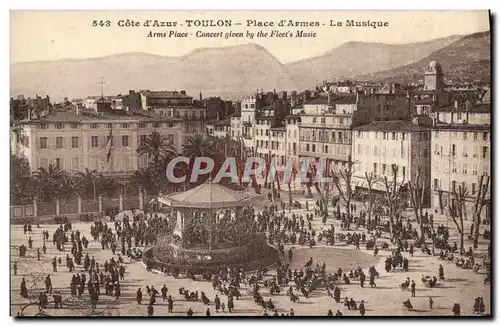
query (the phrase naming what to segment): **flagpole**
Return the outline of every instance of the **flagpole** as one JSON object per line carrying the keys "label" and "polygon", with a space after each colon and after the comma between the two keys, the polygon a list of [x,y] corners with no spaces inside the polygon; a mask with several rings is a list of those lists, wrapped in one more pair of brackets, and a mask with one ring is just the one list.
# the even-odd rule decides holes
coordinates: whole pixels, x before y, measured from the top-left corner
{"label": "flagpole", "polygon": [[212,172],[210,172],[209,179],[209,199],[208,208],[209,228],[209,236],[208,241],[209,251],[213,250],[212,249],[212,211],[211,207],[212,201]]}

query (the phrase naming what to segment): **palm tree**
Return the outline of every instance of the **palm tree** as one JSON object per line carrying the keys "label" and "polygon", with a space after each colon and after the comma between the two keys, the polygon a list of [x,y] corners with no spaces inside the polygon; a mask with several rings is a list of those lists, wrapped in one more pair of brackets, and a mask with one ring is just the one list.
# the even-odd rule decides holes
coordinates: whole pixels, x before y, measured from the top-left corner
{"label": "palm tree", "polygon": [[168,156],[177,155],[176,151],[167,138],[155,130],[140,144],[137,150],[139,156],[147,155],[148,159],[152,159],[156,162],[158,162],[162,156]]}
{"label": "palm tree", "polygon": [[60,197],[64,187],[65,181],[66,173],[57,166],[52,164],[50,164],[47,169],[42,167],[37,171],[33,173],[36,186],[36,197],[44,201],[50,201]]}
{"label": "palm tree", "polygon": [[185,144],[183,146],[183,151],[185,156],[190,158],[192,162],[196,157],[211,157],[214,152],[214,147],[213,149],[214,142],[212,138],[208,136],[201,134],[195,134],[187,139]]}
{"label": "palm tree", "polygon": [[81,195],[87,198],[93,197],[95,200],[97,195],[99,195],[100,191],[100,185],[104,177],[96,171],[98,170],[90,170],[86,167],[85,170],[86,171],[77,173],[78,184],[81,190]]}

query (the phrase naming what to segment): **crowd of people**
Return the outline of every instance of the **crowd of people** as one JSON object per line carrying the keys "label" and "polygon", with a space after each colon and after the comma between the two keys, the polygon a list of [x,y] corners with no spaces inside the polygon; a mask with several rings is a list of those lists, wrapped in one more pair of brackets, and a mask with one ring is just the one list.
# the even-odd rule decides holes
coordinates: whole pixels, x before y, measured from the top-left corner
{"label": "crowd of people", "polygon": [[[328,273],[326,263],[314,262],[312,257],[299,269],[289,268],[293,257],[292,246],[314,247],[321,243],[331,247],[338,244],[350,245],[359,250],[362,243],[377,256],[381,249],[391,249],[391,254],[385,258],[385,272],[394,272],[399,268],[404,272],[409,272],[409,257],[413,256],[417,247],[414,243],[420,238],[419,231],[400,212],[388,220],[383,213],[369,214],[352,203],[348,213],[341,211],[339,202],[333,209],[332,218],[340,222],[338,229],[332,224],[327,226],[328,213],[324,202],[318,200],[312,212],[306,203],[306,212],[286,212],[285,205],[274,202],[259,212],[248,205],[237,218],[229,211],[215,217],[212,238],[216,242],[230,243],[252,234],[264,235],[270,244],[276,246],[283,256],[273,272],[263,269],[250,273],[234,267],[220,268],[216,273],[204,272],[201,279],[211,281],[216,295],[210,298],[206,292],[180,287],[177,294],[170,293],[165,285],[158,291],[152,286],[146,286],[145,295],[140,287],[136,293],[137,304],[142,305],[144,295],[148,296],[146,311],[148,316],[154,316],[158,295],[167,303],[169,314],[174,312],[174,299],[177,295],[188,303],[201,302],[208,307],[204,314],[209,317],[212,313],[209,306],[213,305],[216,313],[223,312],[232,313],[238,310],[237,300],[249,295],[266,316],[295,316],[294,309],[283,313],[272,297],[285,291],[291,303],[296,304],[308,299],[313,292],[321,292],[348,310],[357,310],[362,317],[366,314],[365,301],[342,295],[341,287],[358,285],[376,288],[379,273],[374,266],[367,266],[366,270],[360,267],[353,270],[344,270],[338,265]],[[102,294],[120,300],[123,282],[127,274],[124,256],[132,261],[141,259],[144,247],[150,246],[166,235],[172,235],[176,222],[168,215],[134,212],[130,216],[123,214],[120,220],[114,214],[111,223],[101,219],[90,224],[90,241],[68,221],[56,228],[52,235],[53,247],[62,254],[71,248],[65,256],[65,266],[72,275],[69,287],[69,295],[79,299],[88,294],[92,309],[96,309]],[[433,215],[425,213],[423,230],[431,242],[432,249],[422,244],[417,245],[424,253],[435,256],[435,248],[440,250],[438,257],[447,261],[457,251],[456,244],[449,245],[449,229],[441,225],[434,225]],[[63,297],[59,291],[53,293],[51,275],[45,277],[45,290],[38,294],[38,303],[43,309],[49,306],[48,295],[53,295],[53,308],[63,308]],[[207,243],[207,228],[199,223],[201,216],[187,228],[184,241],[196,243]],[[87,252],[91,241],[99,243],[102,251],[109,250],[111,257],[103,262],[98,261]],[[26,259],[26,250],[33,249],[33,228],[28,222],[23,228],[24,234],[28,236],[28,248],[23,244],[19,248],[19,259]],[[465,252],[459,252],[460,258],[452,259],[461,268],[475,266],[472,248]],[[444,281],[444,269],[441,264],[437,276],[421,276],[424,287],[434,287],[439,280]],[[49,232],[45,229],[42,233],[43,246],[36,249],[38,258],[47,251]],[[416,282],[408,278],[399,286],[404,290],[409,290],[415,298]],[[483,298],[477,297],[474,304],[474,313],[485,313]],[[59,273],[63,262],[60,256],[52,259],[52,273]],[[25,278],[21,280],[20,293],[23,298],[30,297]],[[314,220],[320,220],[324,226],[321,231],[313,227]],[[329,309],[327,316],[343,316],[340,308],[335,314]],[[402,304],[409,309],[412,305],[409,299]],[[194,311],[190,306],[185,315],[192,316]],[[385,235],[391,244],[379,241]],[[461,310],[459,305],[453,308],[454,315]],[[16,261],[13,266],[15,275],[17,275],[18,266]],[[185,276],[199,280],[188,271]],[[168,274],[179,278],[179,271]]]}

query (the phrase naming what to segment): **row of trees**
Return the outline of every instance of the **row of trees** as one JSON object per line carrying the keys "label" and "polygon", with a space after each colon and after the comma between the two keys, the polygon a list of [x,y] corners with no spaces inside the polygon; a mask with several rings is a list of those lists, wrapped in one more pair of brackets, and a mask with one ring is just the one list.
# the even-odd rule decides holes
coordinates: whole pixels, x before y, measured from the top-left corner
{"label": "row of trees", "polygon": [[[229,139],[222,139],[200,134],[188,138],[182,149],[182,153],[178,153],[165,136],[154,130],[141,144],[137,150],[138,155],[147,157],[149,163],[147,167],[138,170],[129,178],[122,180],[107,178],[95,170],[86,169],[82,172],[76,173],[71,173],[61,170],[58,166],[51,164],[46,168],[41,167],[31,174],[28,160],[11,155],[10,161],[11,168],[10,172],[11,204],[17,205],[30,203],[35,199],[42,202],[60,199],[70,199],[79,196],[85,199],[97,198],[99,195],[111,197],[119,191],[125,191],[129,193],[129,189],[139,190],[143,193],[157,194],[161,191],[172,189],[179,185],[169,184],[166,175],[166,168],[171,159],[181,154],[191,159],[189,164],[176,164],[175,176],[190,175],[195,157],[212,157],[215,162],[214,170],[218,170],[228,155],[242,159],[243,152],[240,142]],[[197,184],[204,181],[208,176],[201,177]],[[183,187],[188,187],[187,182]]]}
{"label": "row of trees", "polygon": [[[412,180],[405,180],[404,175],[402,179],[398,181],[398,166],[394,164],[391,167],[391,175],[376,179],[375,174],[365,172],[365,177],[367,188],[367,195],[362,195],[353,188],[353,179],[355,163],[349,158],[345,168],[340,168],[333,182],[338,194],[330,198],[334,206],[340,199],[345,207],[348,215],[351,215],[351,203],[355,200],[360,200],[367,203],[367,214],[370,220],[375,208],[384,208],[388,215],[391,235],[393,231],[395,217],[401,213],[410,204],[413,211],[415,220],[419,227],[419,238],[415,243],[419,245],[425,242],[424,219],[425,196],[430,190],[430,185],[426,183],[419,168]],[[475,247],[477,247],[482,211],[487,202],[485,198],[489,188],[489,176],[480,176],[479,181],[479,187],[474,197],[469,196],[468,190],[461,186],[453,190],[451,194],[453,201],[448,208],[450,216],[457,228],[460,238],[459,248],[464,249],[464,236],[465,232],[463,224],[464,219],[467,219],[466,202],[473,198],[474,207],[472,219],[475,226],[473,238]],[[382,183],[383,195],[375,194],[373,186],[378,183]]]}
{"label": "row of trees", "polygon": [[87,169],[83,172],[73,173],[69,173],[61,169],[54,164],[50,164],[47,168],[41,167],[36,171],[31,174],[28,161],[24,158],[19,158],[11,155],[10,162],[11,166],[10,173],[10,188],[11,204],[15,205],[30,204],[35,199],[42,202],[49,202],[58,199],[73,199],[79,196],[85,199],[89,199],[96,198],[100,195],[111,197],[117,189],[122,189],[125,185],[114,180],[105,178],[95,170],[91,170]]}

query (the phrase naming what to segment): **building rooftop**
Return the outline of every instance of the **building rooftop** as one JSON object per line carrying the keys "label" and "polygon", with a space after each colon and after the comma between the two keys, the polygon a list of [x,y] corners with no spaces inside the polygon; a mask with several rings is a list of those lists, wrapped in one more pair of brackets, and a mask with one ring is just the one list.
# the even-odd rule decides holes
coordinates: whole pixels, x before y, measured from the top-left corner
{"label": "building rooftop", "polygon": [[212,124],[215,126],[229,126],[231,125],[231,121],[230,118],[224,118],[224,119],[217,121]]}
{"label": "building rooftop", "polygon": [[146,96],[153,97],[172,98],[177,98],[175,99],[182,98],[192,98],[192,97],[177,91],[154,91],[146,90],[142,90],[139,92]]}
{"label": "building rooftop", "polygon": [[157,198],[159,201],[173,207],[200,208],[221,208],[240,207],[246,205],[253,199],[258,197],[246,191],[238,191],[222,185],[218,183],[213,183],[207,182],[184,192],[183,192]]}
{"label": "building rooftop", "polygon": [[487,125],[467,124],[438,124],[433,127],[433,130],[439,130],[460,131],[480,131],[482,132],[491,131],[491,125]]}
{"label": "building rooftop", "polygon": [[431,129],[428,127],[420,126],[412,123],[411,121],[396,120],[394,121],[377,121],[373,122],[353,128],[353,130],[360,131],[377,131],[398,132],[413,132],[424,131],[428,131]]}
{"label": "building rooftop", "polygon": [[182,119],[167,117],[145,111],[128,115],[123,111],[119,113],[102,113],[98,114],[92,110],[80,110],[78,116],[74,110],[68,110],[66,111],[55,111],[41,117],[22,122],[26,124],[41,123],[74,123],[91,122],[120,121],[153,122],[159,121],[176,122],[182,121]]}
{"label": "building rooftop", "polygon": [[473,113],[491,113],[491,103],[479,103],[477,104],[471,104],[471,108],[467,110],[464,105],[460,105],[457,109],[453,106],[444,106],[436,108],[435,112],[458,112],[462,113],[466,112]]}

